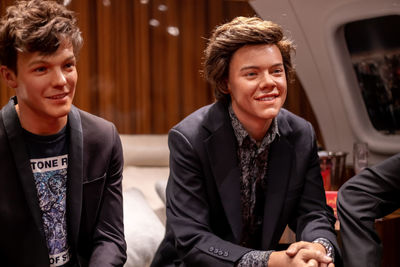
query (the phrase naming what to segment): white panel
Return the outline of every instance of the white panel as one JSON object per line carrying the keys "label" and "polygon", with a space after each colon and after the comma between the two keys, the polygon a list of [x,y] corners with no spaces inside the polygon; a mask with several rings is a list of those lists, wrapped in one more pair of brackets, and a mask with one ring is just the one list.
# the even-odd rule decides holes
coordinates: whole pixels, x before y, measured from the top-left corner
{"label": "white panel", "polygon": [[372,127],[365,109],[359,90],[354,90],[358,86],[340,26],[351,21],[389,14],[400,14],[400,0],[337,0],[333,1],[323,0],[282,0],[278,1],[264,0],[249,1],[256,11],[262,18],[276,22],[283,26],[287,33],[297,44],[296,62],[296,70],[310,101],[317,118],[327,150],[350,152],[346,162],[351,163],[353,141],[368,141],[371,150],[370,157],[371,164],[378,162],[392,154],[400,152],[400,136],[386,136],[378,132]]}

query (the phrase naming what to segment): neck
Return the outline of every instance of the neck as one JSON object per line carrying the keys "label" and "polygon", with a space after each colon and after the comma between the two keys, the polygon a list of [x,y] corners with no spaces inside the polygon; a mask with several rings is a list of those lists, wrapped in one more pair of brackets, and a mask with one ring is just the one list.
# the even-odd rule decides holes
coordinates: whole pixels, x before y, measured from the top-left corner
{"label": "neck", "polygon": [[272,120],[263,121],[261,124],[261,122],[247,121],[243,122],[239,117],[239,120],[242,124],[251,137],[258,142],[262,141],[262,140],[267,132],[272,122]]}
{"label": "neck", "polygon": [[67,115],[59,118],[54,119],[54,118],[46,120],[41,119],[35,120],[30,120],[26,119],[23,112],[22,113],[18,104],[15,107],[17,113],[22,127],[29,132],[38,135],[52,135],[58,133],[67,123]]}

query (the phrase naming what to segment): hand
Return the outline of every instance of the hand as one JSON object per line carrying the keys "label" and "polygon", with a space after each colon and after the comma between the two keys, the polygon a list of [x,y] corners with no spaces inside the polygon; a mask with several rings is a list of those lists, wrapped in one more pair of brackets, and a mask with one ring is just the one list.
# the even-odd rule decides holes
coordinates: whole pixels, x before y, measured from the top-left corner
{"label": "hand", "polygon": [[317,264],[319,263],[315,260],[314,259],[310,260],[308,263],[307,261],[307,266],[314,267],[334,267],[334,264],[332,262],[328,264],[328,265],[324,263],[320,263],[320,265]]}
{"label": "hand", "polygon": [[285,267],[289,266],[304,267],[320,267],[324,266],[333,267],[332,259],[328,257],[318,249],[316,250],[308,249],[312,247],[305,246],[303,244],[297,248],[299,248],[296,253],[288,253],[294,256],[289,256],[286,251],[279,251],[271,253],[268,263],[268,267]]}
{"label": "hand", "polygon": [[286,251],[286,254],[290,257],[295,257],[301,249],[302,250],[307,250],[313,253],[306,253],[306,255],[311,257],[307,262],[307,266],[324,267],[334,267],[334,265],[331,258],[326,256],[326,252],[325,247],[318,243],[313,243],[302,241],[291,244],[289,247]]}

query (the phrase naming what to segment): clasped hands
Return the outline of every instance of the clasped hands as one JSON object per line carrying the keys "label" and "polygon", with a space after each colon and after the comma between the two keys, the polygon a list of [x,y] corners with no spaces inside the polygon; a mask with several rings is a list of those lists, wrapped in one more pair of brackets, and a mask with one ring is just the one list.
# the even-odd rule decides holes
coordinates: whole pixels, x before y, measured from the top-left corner
{"label": "clasped hands", "polygon": [[292,266],[320,267],[334,267],[333,259],[327,256],[325,248],[321,244],[302,241],[291,244],[286,251],[278,251],[271,253],[268,264],[269,267]]}

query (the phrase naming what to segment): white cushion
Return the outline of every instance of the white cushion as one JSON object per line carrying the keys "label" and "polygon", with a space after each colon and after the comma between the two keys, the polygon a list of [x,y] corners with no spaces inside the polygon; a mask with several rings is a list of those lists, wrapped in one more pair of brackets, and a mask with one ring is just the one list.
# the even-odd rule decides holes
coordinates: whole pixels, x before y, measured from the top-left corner
{"label": "white cushion", "polygon": [[153,210],[157,210],[165,206],[163,202],[162,202],[155,189],[155,185],[157,181],[162,180],[167,180],[169,173],[169,167],[143,167],[129,166],[125,166],[123,174],[123,189],[126,190],[132,187],[140,189],[143,193],[148,203]]}
{"label": "white cushion", "polygon": [[165,180],[160,180],[155,183],[155,189],[158,195],[164,204],[166,203],[166,193],[167,179],[163,179]]}
{"label": "white cushion", "polygon": [[136,188],[131,188],[123,191],[124,217],[124,227],[125,237],[127,244],[127,261],[124,267],[142,267],[149,266],[160,243],[164,236],[165,228],[157,216],[147,203],[147,202],[142,192]]}

